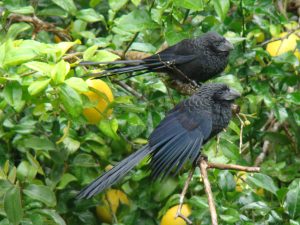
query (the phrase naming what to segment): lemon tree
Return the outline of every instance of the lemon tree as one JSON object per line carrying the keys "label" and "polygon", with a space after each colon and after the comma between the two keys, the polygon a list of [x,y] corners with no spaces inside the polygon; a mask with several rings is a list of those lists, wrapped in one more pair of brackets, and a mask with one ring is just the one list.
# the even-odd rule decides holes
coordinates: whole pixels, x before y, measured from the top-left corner
{"label": "lemon tree", "polygon": [[[284,1],[282,9],[271,0],[244,1],[230,0],[172,0],[162,1],[116,0],[100,1],[60,0],[42,1],[0,0],[0,207],[0,225],[7,225],[80,225],[84,224],[93,225],[115,223],[129,225],[185,224],[181,219],[174,220],[174,215],[184,183],[188,175],[189,164],[176,176],[160,181],[154,181],[149,177],[148,160],[143,161],[127,176],[110,190],[91,199],[75,200],[76,193],[82,188],[119,161],[146,144],[150,134],[174,105],[185,98],[164,84],[163,75],[152,72],[138,77],[135,73],[112,78],[90,79],[88,74],[102,72],[106,66],[79,66],[79,61],[113,61],[157,52],[162,46],[174,44],[186,38],[192,38],[212,30],[221,34],[233,43],[235,48],[230,55],[229,64],[223,73],[208,82],[225,82],[242,93],[242,97],[237,103],[241,109],[240,118],[234,117],[227,130],[221,133],[218,139],[209,141],[202,150],[208,157],[209,161],[253,166],[263,151],[260,174],[243,174],[232,171],[209,170],[208,174],[216,204],[220,224],[254,225],[259,224],[300,224],[300,191],[299,152],[300,140],[299,47],[298,14],[293,1]],[[197,169],[186,195],[183,213],[195,224],[207,225],[211,224],[206,194]],[[112,210],[107,207],[110,201]]]}

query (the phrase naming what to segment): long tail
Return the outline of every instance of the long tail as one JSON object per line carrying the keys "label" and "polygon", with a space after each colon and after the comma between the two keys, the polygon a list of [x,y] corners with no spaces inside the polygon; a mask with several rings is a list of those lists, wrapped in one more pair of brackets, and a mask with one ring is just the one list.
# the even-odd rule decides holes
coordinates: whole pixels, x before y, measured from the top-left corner
{"label": "long tail", "polygon": [[104,62],[95,63],[93,62],[81,62],[80,65],[99,65],[103,64],[110,65],[126,64],[122,66],[117,66],[110,68],[107,69],[98,73],[94,73],[88,74],[88,76],[101,77],[107,77],[116,75],[121,74],[135,72],[141,71],[148,72],[156,71],[162,69],[166,67],[166,63],[162,61],[158,61],[154,62],[151,58],[151,60],[145,60],[132,60],[124,61]]}
{"label": "long tail", "polygon": [[143,159],[152,152],[152,151],[148,145],[144,146],[144,147],[130,155],[126,158],[120,162],[110,170],[106,172],[95,180],[90,184],[81,190],[78,194],[76,198],[79,199],[86,198],[90,198],[95,195],[110,187],[112,185],[117,182],[122,178],[135,166]]}

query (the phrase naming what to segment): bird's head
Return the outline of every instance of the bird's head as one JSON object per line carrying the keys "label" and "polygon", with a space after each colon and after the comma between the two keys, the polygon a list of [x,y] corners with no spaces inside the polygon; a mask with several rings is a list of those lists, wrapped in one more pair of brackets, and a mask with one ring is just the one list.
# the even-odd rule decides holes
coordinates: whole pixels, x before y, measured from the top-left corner
{"label": "bird's head", "polygon": [[207,99],[208,100],[212,101],[215,103],[232,103],[233,101],[241,96],[241,94],[233,89],[229,88],[229,86],[225,84],[221,83],[208,83],[202,85],[197,95]]}
{"label": "bird's head", "polygon": [[220,53],[224,53],[227,55],[228,55],[230,51],[234,49],[234,47],[231,42],[228,41],[228,40],[217,33],[215,32],[209,32],[202,36],[202,37],[204,40],[204,42],[207,46],[209,48],[215,52]]}

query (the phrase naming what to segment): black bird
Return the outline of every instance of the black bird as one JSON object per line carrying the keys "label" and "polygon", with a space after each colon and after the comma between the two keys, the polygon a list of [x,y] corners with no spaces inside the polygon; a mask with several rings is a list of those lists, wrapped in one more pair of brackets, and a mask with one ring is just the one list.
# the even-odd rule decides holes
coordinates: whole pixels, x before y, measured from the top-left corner
{"label": "black bird", "polygon": [[[230,52],[233,48],[233,45],[227,40],[225,38],[214,32],[208,32],[195,39],[186,39],[158,53],[144,59],[138,60],[122,60],[110,62],[81,62],[80,65],[97,65],[102,64],[117,65],[102,72],[93,74],[91,75],[100,77],[139,71],[144,72],[164,72],[174,79],[182,81],[186,83],[195,83],[204,82],[223,71],[228,63],[228,57]],[[117,66],[121,64],[122,66]]]}
{"label": "black bird", "polygon": [[226,128],[231,118],[231,107],[234,100],[241,95],[234,90],[230,89],[227,85],[219,83],[203,84],[197,93],[193,95],[189,98],[181,102],[171,110],[151,134],[149,139],[149,143],[120,162],[110,170],[103,174],[79,192],[76,198],[89,198],[95,195],[114,184],[127,174],[131,169],[147,156],[151,157],[150,167],[153,178],[166,177],[171,171],[176,175],[186,161],[194,162],[199,158],[201,146],[214,136]]}

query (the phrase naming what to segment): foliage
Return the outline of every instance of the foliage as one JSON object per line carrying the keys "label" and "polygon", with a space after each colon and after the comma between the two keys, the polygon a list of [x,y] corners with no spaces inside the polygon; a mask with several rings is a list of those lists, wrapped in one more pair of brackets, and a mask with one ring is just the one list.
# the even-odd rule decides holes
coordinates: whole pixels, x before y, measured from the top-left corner
{"label": "foliage", "polygon": [[[270,152],[262,164],[262,174],[247,175],[246,182],[249,187],[241,192],[235,190],[236,182],[234,178],[235,172],[214,170],[208,173],[211,182],[221,224],[300,224],[300,172],[299,143],[300,127],[299,61],[292,51],[273,58],[265,51],[262,38],[270,39],[292,28],[296,15],[278,10],[272,0],[165,0],[148,1],[132,0],[57,0],[47,1],[3,0],[0,4],[1,19],[0,48],[0,136],[0,179],[0,225],[73,224],[98,224],[94,206],[101,204],[101,197],[78,201],[74,199],[76,192],[104,171],[105,166],[120,160],[146,142],[148,136],[170,108],[183,97],[170,89],[171,99],[163,82],[156,74],[148,74],[125,81],[144,96],[146,100],[135,97],[108,79],[103,80],[113,89],[115,100],[110,106],[114,111],[112,117],[101,120],[98,125],[89,125],[81,112],[92,105],[83,93],[89,89],[84,82],[87,68],[77,66],[78,59],[105,61],[113,60],[119,57],[107,50],[124,50],[129,47],[129,51],[155,52],[165,41],[170,45],[186,38],[190,38],[215,29],[235,44],[235,49],[231,56],[230,63],[222,75],[214,80],[227,83],[243,93],[243,97],[238,103],[241,107],[241,121],[236,117],[227,130],[220,135],[220,141],[212,140],[205,146],[204,151],[211,161],[248,165],[252,165],[268,140]],[[131,199],[130,207],[123,206],[117,213],[118,224],[140,224],[151,225],[158,224],[161,217],[171,207],[178,204],[178,196],[187,177],[188,166],[178,177],[154,182],[149,179],[145,161],[118,185]],[[198,170],[187,193],[187,202],[191,207],[193,224],[210,224],[209,210]],[[34,16],[43,21],[56,25],[51,28],[25,20]],[[263,196],[256,193],[256,188],[264,188]],[[240,135],[243,141],[240,154],[239,149]],[[273,129],[275,123],[279,129]]]}

